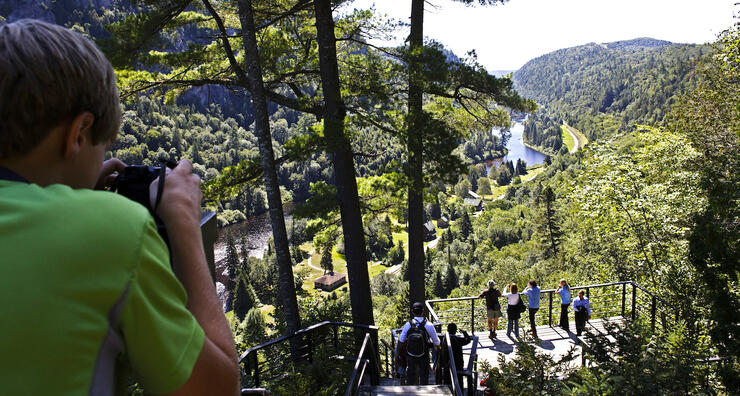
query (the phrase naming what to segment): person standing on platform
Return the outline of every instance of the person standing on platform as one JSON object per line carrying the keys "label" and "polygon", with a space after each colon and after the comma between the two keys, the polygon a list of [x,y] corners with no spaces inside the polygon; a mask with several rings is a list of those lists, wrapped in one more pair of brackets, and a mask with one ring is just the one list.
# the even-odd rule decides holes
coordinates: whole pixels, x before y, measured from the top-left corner
{"label": "person standing on platform", "polygon": [[514,283],[506,287],[510,292],[502,295],[508,299],[507,314],[508,321],[507,332],[507,336],[510,336],[513,330],[517,338],[519,338],[519,328],[518,321],[523,311],[519,306],[521,298],[518,293],[518,286]]}
{"label": "person standing on platform", "polygon": [[428,343],[430,339],[437,350],[441,350],[440,340],[433,325],[427,322],[424,316],[424,310],[422,302],[414,302],[412,310],[413,318],[405,324],[399,337],[399,342],[400,350],[406,350],[407,358],[407,362],[406,377],[408,385],[424,385],[428,384],[430,363]]}
{"label": "person standing on platform", "polygon": [[591,311],[589,302],[588,298],[584,297],[584,291],[580,290],[578,294],[578,298],[575,299],[573,303],[575,313],[575,317],[577,336],[581,335],[583,330],[585,330],[586,321],[590,319],[591,315]]}
{"label": "person standing on platform", "polygon": [[561,279],[560,284],[556,291],[561,297],[561,309],[560,326],[565,330],[569,332],[568,313],[568,308],[571,302],[570,287],[565,279]]}
{"label": "person standing on platform", "polygon": [[536,314],[539,309],[540,295],[540,289],[537,285],[537,281],[533,279],[529,281],[528,287],[524,290],[523,294],[528,296],[529,312],[529,320],[532,334],[534,338],[538,338],[536,328],[536,323],[535,318]]}
{"label": "person standing on platform", "polygon": [[495,288],[495,281],[491,279],[488,282],[488,288],[480,293],[478,298],[482,298],[485,297],[487,312],[487,321],[489,329],[489,338],[496,338],[496,332],[499,319],[502,315],[500,303],[498,299],[503,295]]}

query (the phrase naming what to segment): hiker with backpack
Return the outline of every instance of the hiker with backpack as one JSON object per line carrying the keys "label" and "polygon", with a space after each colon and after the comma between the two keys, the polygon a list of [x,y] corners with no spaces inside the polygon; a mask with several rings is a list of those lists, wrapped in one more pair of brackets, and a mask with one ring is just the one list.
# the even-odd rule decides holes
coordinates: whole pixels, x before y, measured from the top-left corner
{"label": "hiker with backpack", "polygon": [[429,353],[429,339],[437,350],[441,350],[440,340],[433,325],[427,322],[426,318],[423,316],[424,312],[423,304],[419,302],[414,302],[412,310],[412,319],[405,323],[399,337],[399,345],[401,350],[405,349],[407,357],[406,362],[407,366],[406,373],[406,384],[411,385],[424,385],[428,384],[429,370],[430,366]]}

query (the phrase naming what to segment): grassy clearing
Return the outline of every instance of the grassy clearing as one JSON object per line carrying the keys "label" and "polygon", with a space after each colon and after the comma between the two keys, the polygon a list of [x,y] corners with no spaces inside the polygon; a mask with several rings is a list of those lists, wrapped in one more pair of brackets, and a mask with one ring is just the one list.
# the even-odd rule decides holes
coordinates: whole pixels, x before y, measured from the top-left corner
{"label": "grassy clearing", "polygon": [[573,137],[565,125],[561,125],[561,134],[563,143],[565,144],[570,152],[572,152],[574,147],[575,147],[576,142],[574,141]]}
{"label": "grassy clearing", "polygon": [[389,267],[386,267],[386,266],[379,263],[378,264],[374,264],[369,267],[369,274],[370,278],[372,278],[386,271]]}
{"label": "grassy clearing", "polygon": [[577,141],[578,146],[578,150],[584,148],[589,141],[587,137],[581,132],[575,128],[566,124],[562,125],[573,133]]}
{"label": "grassy clearing", "polygon": [[545,166],[537,166],[539,167],[528,168],[528,173],[521,178],[522,182],[527,182],[532,180],[545,170]]}

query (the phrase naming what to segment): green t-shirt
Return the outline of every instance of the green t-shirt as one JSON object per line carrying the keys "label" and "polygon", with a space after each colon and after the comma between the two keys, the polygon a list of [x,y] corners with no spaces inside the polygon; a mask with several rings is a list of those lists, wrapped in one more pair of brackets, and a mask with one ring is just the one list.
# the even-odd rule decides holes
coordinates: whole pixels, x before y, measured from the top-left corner
{"label": "green t-shirt", "polygon": [[42,188],[38,185],[0,180],[0,365],[0,395],[58,394],[63,395],[121,393],[125,379],[121,375],[130,369],[147,392],[158,394],[176,390],[187,381],[204,343],[204,331],[186,308],[186,292],[171,270],[166,246],[157,233],[153,220],[144,207],[110,192],[72,189],[61,184]]}

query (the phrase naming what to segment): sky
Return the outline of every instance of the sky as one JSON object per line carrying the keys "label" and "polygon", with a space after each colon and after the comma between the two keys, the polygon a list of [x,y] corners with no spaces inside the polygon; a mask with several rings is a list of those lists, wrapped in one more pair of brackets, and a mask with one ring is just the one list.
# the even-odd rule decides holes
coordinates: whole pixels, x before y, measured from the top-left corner
{"label": "sky", "polygon": [[[715,41],[718,33],[733,25],[733,14],[740,14],[740,6],[733,6],[738,0],[512,0],[503,5],[489,6],[466,6],[451,0],[427,0],[425,7],[424,36],[439,41],[460,56],[475,48],[480,63],[490,70],[516,70],[531,59],[558,49],[594,42],[601,43],[647,37],[681,43],[706,43]],[[377,12],[408,23],[411,5],[411,0],[355,0],[350,8],[367,8],[374,5]],[[404,31],[399,37],[400,44],[408,33]]]}

